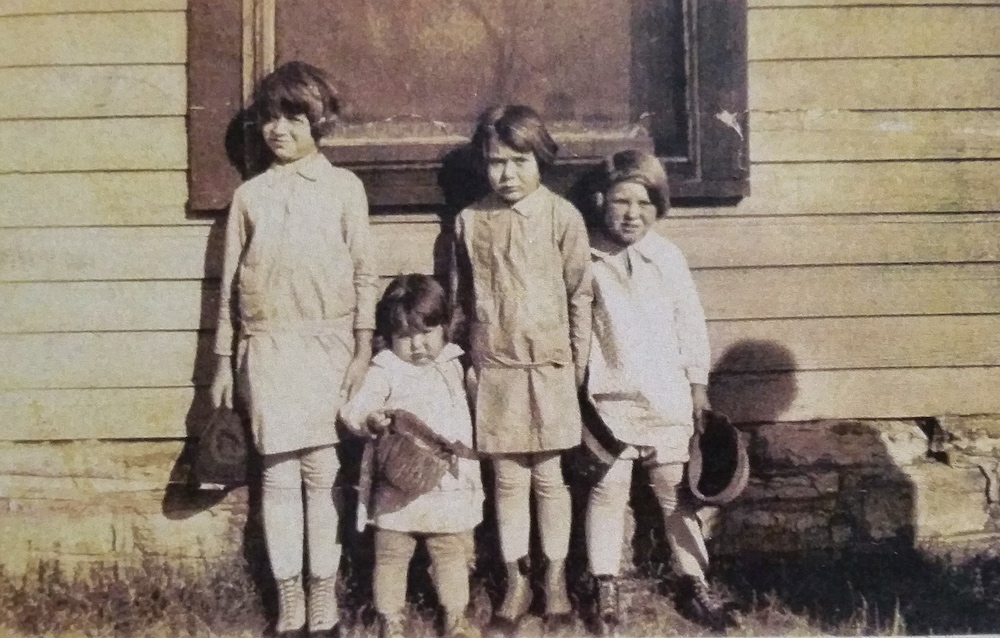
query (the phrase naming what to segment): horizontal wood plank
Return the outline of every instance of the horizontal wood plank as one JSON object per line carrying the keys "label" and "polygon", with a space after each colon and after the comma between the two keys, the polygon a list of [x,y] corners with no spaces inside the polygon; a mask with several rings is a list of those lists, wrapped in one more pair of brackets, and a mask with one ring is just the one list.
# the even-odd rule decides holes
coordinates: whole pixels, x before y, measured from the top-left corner
{"label": "horizontal wood plank", "polygon": [[764,8],[818,7],[847,7],[876,5],[883,6],[919,6],[930,5],[953,6],[986,5],[991,6],[996,4],[996,0],[879,0],[875,3],[871,0],[748,0],[748,7],[752,10]]}
{"label": "horizontal wood plank", "polygon": [[185,134],[185,119],[181,117],[60,120],[22,120],[0,121],[0,146],[4,151],[0,156],[0,173],[34,173],[78,171],[151,170],[184,170],[187,166],[187,144]]}
{"label": "horizontal wood plank", "polygon": [[[1000,260],[1000,219],[993,215],[968,214],[941,216],[916,215],[898,216],[765,217],[667,218],[658,229],[675,241],[695,268],[914,263],[991,262]],[[169,279],[197,279],[219,277],[221,257],[221,226],[50,228],[0,229],[0,281],[13,282]],[[375,263],[380,275],[387,276],[407,272],[435,272],[435,250],[443,244],[438,224],[373,224]]]}
{"label": "horizontal wood plank", "polygon": [[953,264],[945,265],[840,266],[695,270],[694,275],[706,314],[710,320],[899,315],[995,314],[1000,312],[1000,264]]}
{"label": "horizontal wood plank", "polygon": [[[212,226],[51,228],[0,229],[0,281],[79,281],[98,280],[199,279],[219,276],[221,269],[223,229],[220,222]],[[434,247],[440,233],[438,224],[376,224],[372,226],[374,262],[379,275],[394,275],[406,272],[433,272]]]}
{"label": "horizontal wood plank", "polygon": [[[702,302],[709,320],[719,320],[898,315],[1000,314],[1000,264],[965,264],[957,265],[918,265],[708,269],[693,272]],[[217,285],[216,281],[182,280],[178,281],[114,281],[20,283],[0,284],[0,333],[179,330],[215,329]]]}
{"label": "horizontal wood plank", "polygon": [[965,58],[938,58],[766,61],[750,62],[748,71],[749,104],[752,111],[823,110],[992,109],[1000,107],[1000,57],[969,57]]}
{"label": "horizontal wood plank", "polygon": [[88,226],[206,224],[206,220],[188,220],[185,215],[187,196],[187,175],[182,171],[125,172],[5,174],[0,176],[0,227]]}
{"label": "horizontal wood plank", "polygon": [[108,66],[75,66],[0,68],[0,93],[6,97],[0,103],[0,119],[92,118],[97,117],[186,115],[186,74],[184,65]]}
{"label": "horizontal wood plank", "polygon": [[757,9],[748,13],[749,50],[747,55],[753,60],[891,57],[1000,55],[1000,6],[976,6],[875,6],[840,8],[822,7]]}
{"label": "horizontal wood plank", "polygon": [[0,333],[175,330],[215,329],[218,282],[182,281],[61,282],[0,284]]}
{"label": "horizontal wood plank", "polygon": [[[933,317],[879,317],[713,322],[708,326],[713,349],[713,364],[719,371],[732,372],[918,367],[1000,366],[1000,343],[994,337],[1000,330],[1000,314]],[[179,387],[209,384],[215,366],[211,334],[194,332],[107,332],[0,335],[0,358],[10,363],[0,375],[0,390],[28,389],[144,387]],[[757,344],[787,353],[783,358],[746,356],[747,344]]]}
{"label": "horizontal wood plank", "polygon": [[209,384],[216,360],[212,352],[212,335],[194,332],[135,332],[131,333],[72,333],[21,335],[0,335],[0,354],[10,363],[0,375],[0,389],[105,388],[146,387],[183,387]]}
{"label": "horizontal wood plank", "polygon": [[753,134],[751,138],[751,157],[753,162],[816,162],[839,161],[970,159],[1000,158],[1000,111],[881,112],[827,111],[814,110],[776,113],[765,112],[753,114]]}
{"label": "horizontal wood plank", "polygon": [[0,5],[0,16],[9,15],[44,15],[68,13],[102,13],[156,11],[185,11],[187,7],[187,0],[5,0]]}
{"label": "horizontal wood plank", "polygon": [[[709,330],[713,353],[713,369],[725,372],[779,371],[783,369],[816,370],[871,368],[993,366],[1000,364],[1000,342],[994,337],[1000,329],[1000,315],[974,315],[968,316],[915,317],[876,317],[755,320],[710,323]],[[746,356],[747,344],[767,344],[788,353],[788,359]]]}
{"label": "horizontal wood plank", "polygon": [[[866,418],[893,418],[1000,413],[1000,368],[926,368],[908,369],[809,371],[768,374],[725,374],[713,376],[710,392],[714,406],[741,422]],[[137,388],[90,390],[41,390],[0,392],[0,441],[132,438],[173,438],[185,436],[190,427],[205,419],[209,411],[207,391],[188,388]]]}
{"label": "horizontal wood plank", "polygon": [[5,424],[0,433],[1,440],[51,440],[129,438],[173,438],[186,436],[189,423],[193,424],[206,418],[210,410],[207,392],[189,387],[176,388],[140,388],[93,390],[43,390],[0,392],[0,419]]}
{"label": "horizontal wood plank", "polygon": [[873,216],[793,218],[748,218],[666,219],[659,228],[680,247],[691,265],[696,268],[807,265],[921,263],[996,261],[1000,255],[1000,244],[995,239],[1000,228],[1000,220],[993,216],[964,215],[934,216],[913,215],[883,217]]}
{"label": "horizontal wood plank", "polygon": [[980,161],[910,161],[851,163],[843,162],[788,164],[757,164],[751,171],[751,195],[734,206],[706,208],[674,208],[671,215],[675,217],[704,215],[715,216],[748,215],[752,216],[887,213],[923,213],[991,211],[1000,211],[1000,162],[993,160]]}
{"label": "horizontal wood plank", "polygon": [[49,15],[24,15],[0,17],[0,67],[28,66],[106,64],[184,64],[186,60],[186,14],[182,11],[166,12],[84,13]]}
{"label": "horizontal wood plank", "polygon": [[803,421],[824,419],[913,418],[948,414],[961,415],[1000,413],[1000,368],[950,368],[816,371],[801,371],[792,373],[716,375],[709,386],[713,406],[740,422]]}

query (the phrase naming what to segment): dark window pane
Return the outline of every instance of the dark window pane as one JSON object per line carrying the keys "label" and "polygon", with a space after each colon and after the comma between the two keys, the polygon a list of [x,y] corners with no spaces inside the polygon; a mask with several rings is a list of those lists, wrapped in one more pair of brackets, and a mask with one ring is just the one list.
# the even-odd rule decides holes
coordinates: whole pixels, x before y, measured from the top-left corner
{"label": "dark window pane", "polygon": [[683,0],[377,0],[340,0],[331,3],[312,0],[283,0],[276,5],[276,62],[303,59],[331,72],[350,108],[334,145],[358,143],[370,153],[372,139],[396,142],[394,150],[372,160],[400,159],[399,142],[425,147],[447,146],[468,135],[476,115],[492,104],[518,102],[535,106],[562,140],[605,138],[652,137],[660,155],[688,156]]}

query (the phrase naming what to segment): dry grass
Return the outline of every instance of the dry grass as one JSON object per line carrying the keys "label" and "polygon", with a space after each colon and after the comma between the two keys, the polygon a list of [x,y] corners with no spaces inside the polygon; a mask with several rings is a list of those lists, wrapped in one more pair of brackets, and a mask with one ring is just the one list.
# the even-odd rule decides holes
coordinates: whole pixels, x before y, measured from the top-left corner
{"label": "dry grass", "polygon": [[[909,549],[882,548],[876,552],[819,552],[789,556],[760,556],[720,561],[716,580],[743,605],[744,623],[729,635],[743,636],[894,635],[916,634],[993,633],[1000,631],[1000,559],[981,556],[955,562],[927,558]],[[43,563],[29,576],[16,579],[0,576],[0,636],[22,636],[150,638],[164,636],[210,636],[240,638],[265,635],[273,594],[265,580],[241,558],[225,563],[213,563],[210,569],[195,570],[152,559],[135,566],[98,565],[68,573],[55,563]],[[619,636],[698,636],[711,634],[675,612],[662,566],[652,566],[623,585],[624,614]],[[352,579],[350,569],[342,586],[347,636],[375,635],[370,625],[374,619],[364,578]],[[435,599],[426,578],[415,577],[407,633],[417,638],[436,635]],[[494,571],[476,573],[472,610],[477,625],[485,623],[501,587]],[[521,627],[520,636],[588,636],[589,626],[581,618],[555,632],[544,631],[540,618],[532,614]],[[587,605],[584,586],[574,592],[579,606]]]}

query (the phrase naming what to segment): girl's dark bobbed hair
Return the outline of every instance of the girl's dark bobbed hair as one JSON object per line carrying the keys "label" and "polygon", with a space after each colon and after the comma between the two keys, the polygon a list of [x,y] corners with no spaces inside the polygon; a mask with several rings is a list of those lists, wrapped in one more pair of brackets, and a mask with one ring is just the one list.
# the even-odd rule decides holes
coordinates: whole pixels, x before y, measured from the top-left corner
{"label": "girl's dark bobbed hair", "polygon": [[375,345],[376,349],[383,349],[391,346],[391,339],[394,334],[406,334],[440,326],[447,327],[449,320],[447,295],[442,285],[430,275],[412,273],[398,276],[390,282],[376,308],[376,324]]}
{"label": "girl's dark bobbed hair", "polygon": [[555,164],[558,146],[547,130],[541,118],[535,110],[526,105],[508,105],[489,108],[479,118],[470,144],[481,159],[485,161],[491,143],[501,143],[523,153],[532,152],[541,167],[547,168]]}
{"label": "girl's dark bobbed hair", "polygon": [[309,122],[313,138],[317,140],[332,131],[337,122],[341,107],[337,92],[327,73],[317,67],[301,61],[293,61],[281,65],[261,80],[255,90],[253,108],[258,121],[262,125],[265,121],[281,116],[290,117],[305,115]]}

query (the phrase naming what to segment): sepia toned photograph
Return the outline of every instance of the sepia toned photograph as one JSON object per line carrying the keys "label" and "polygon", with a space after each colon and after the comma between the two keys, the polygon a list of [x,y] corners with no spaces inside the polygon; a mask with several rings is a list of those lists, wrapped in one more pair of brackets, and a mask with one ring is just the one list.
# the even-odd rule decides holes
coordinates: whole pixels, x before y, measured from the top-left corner
{"label": "sepia toned photograph", "polygon": [[1000,635],[1000,219],[1000,0],[0,0],[0,520],[0,636],[14,638],[641,638],[691,636]]}

